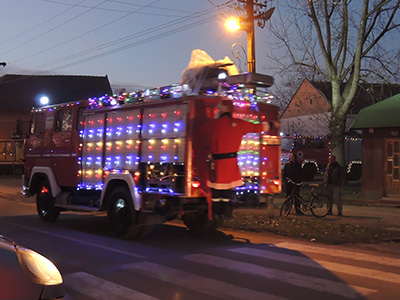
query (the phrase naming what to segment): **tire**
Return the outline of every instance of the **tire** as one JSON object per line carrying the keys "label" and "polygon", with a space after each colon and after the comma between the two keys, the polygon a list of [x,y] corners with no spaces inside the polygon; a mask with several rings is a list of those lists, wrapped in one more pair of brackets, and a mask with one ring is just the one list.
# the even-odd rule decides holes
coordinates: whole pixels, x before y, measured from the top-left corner
{"label": "tire", "polygon": [[49,222],[54,222],[58,218],[60,213],[60,209],[55,206],[55,198],[52,196],[49,182],[47,180],[40,182],[40,188],[37,194],[36,202],[36,206],[39,217],[44,221]]}
{"label": "tire", "polygon": [[217,224],[218,220],[212,219],[214,220],[209,220],[208,215],[208,213],[188,213],[190,214],[185,214],[181,217],[185,225],[191,232],[196,233],[202,233],[214,230],[218,228],[219,224]]}
{"label": "tire", "polygon": [[317,194],[315,198],[314,197],[311,203],[311,213],[316,217],[321,218],[327,215],[330,207],[329,198],[325,195],[321,194]]}
{"label": "tire", "polygon": [[135,238],[139,236],[142,230],[141,226],[137,224],[138,212],[134,210],[132,198],[127,188],[123,187],[119,187],[112,191],[108,200],[108,205],[107,212],[109,224],[112,230],[117,236],[125,238]]}
{"label": "tire", "polygon": [[289,195],[285,200],[282,205],[280,211],[280,216],[285,217],[287,217],[290,213],[291,209],[293,205],[293,199],[292,195]]}

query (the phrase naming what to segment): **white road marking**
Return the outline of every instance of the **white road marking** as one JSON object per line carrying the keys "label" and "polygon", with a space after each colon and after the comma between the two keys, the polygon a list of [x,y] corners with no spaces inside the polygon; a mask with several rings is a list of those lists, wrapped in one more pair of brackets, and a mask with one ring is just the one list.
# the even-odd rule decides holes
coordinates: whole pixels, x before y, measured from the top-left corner
{"label": "white road marking", "polygon": [[142,275],[150,276],[159,280],[181,286],[185,288],[197,291],[210,296],[226,299],[258,299],[279,300],[286,299],[280,297],[256,291],[242,287],[240,287],[221,281],[200,276],[195,274],[150,262],[141,262],[125,265],[121,268],[138,272]]}
{"label": "white road marking", "polygon": [[69,288],[79,293],[90,297],[97,300],[129,300],[133,299],[138,300],[156,300],[158,299],[142,293],[105,280],[87,273],[83,272],[79,272],[70,274],[64,276],[64,285]]}
{"label": "white road marking", "polygon": [[337,249],[324,248],[323,252],[321,252],[321,247],[312,246],[293,243],[288,242],[276,243],[276,247],[284,248],[301,252],[305,252],[329,255],[337,257],[346,258],[361,261],[365,261],[389,266],[400,267],[400,259],[374,255],[372,255],[361,253],[356,253],[352,251],[339,250]]}
{"label": "white road marking", "polygon": [[239,262],[229,259],[203,254],[186,255],[184,258],[191,261],[233,271],[262,277],[267,279],[280,281],[287,284],[319,291],[354,299],[373,293],[377,292],[376,290],[350,285],[340,282],[298,274],[281,270],[265,267],[243,262]]}
{"label": "white road marking", "polygon": [[147,257],[140,255],[134,253],[116,249],[111,247],[109,247],[94,243],[85,241],[68,236],[49,232],[18,224],[1,220],[0,222],[1,222],[15,226],[17,226],[25,229],[28,230],[40,233],[46,235],[54,236],[55,237],[64,239],[77,243],[86,245],[104,250],[113,252],[133,257],[143,259]]}
{"label": "white road marking", "polygon": [[400,276],[399,274],[372,269],[365,268],[353,266],[346,264],[335,263],[322,260],[316,260],[311,258],[294,255],[283,254],[265,250],[261,250],[250,248],[243,247],[243,248],[230,249],[229,251],[235,252],[247,255],[265,258],[305,266],[323,269],[326,269],[330,271],[343,273],[353,275],[359,276],[372,279],[393,283],[400,283]]}

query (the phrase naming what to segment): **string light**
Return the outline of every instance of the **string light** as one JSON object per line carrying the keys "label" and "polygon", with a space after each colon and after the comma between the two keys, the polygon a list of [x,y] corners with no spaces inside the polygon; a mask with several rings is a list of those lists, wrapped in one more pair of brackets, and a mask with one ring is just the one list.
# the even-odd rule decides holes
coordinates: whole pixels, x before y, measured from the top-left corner
{"label": "string light", "polygon": [[[81,168],[77,176],[82,179],[78,189],[102,189],[104,180],[110,173],[129,171],[133,174],[138,171],[139,164],[146,164],[147,170],[144,174],[149,178],[160,180],[158,176],[173,176],[171,181],[175,181],[179,173],[173,172],[173,174],[162,171],[157,172],[169,165],[178,167],[184,166],[185,158],[187,113],[185,105],[174,104],[166,111],[165,107],[137,108],[109,112],[106,119],[104,113],[86,115],[83,124],[86,129],[79,131],[83,142],[81,146],[83,156],[78,159]],[[260,143],[261,138],[260,134],[250,133],[243,137],[241,146],[238,152],[238,165],[243,176],[244,184],[236,189],[237,193],[244,195],[251,193],[256,194],[268,191],[269,185],[266,180],[269,176],[268,171],[271,167],[268,159],[267,148]],[[113,95],[89,99],[90,108],[109,106],[113,107],[128,106],[134,103],[151,101],[163,99],[175,99],[187,95],[189,90],[187,86],[178,86],[173,86]],[[232,100],[240,113],[234,113],[235,117],[257,124],[267,119],[258,109],[258,102],[269,103],[274,97],[266,91],[258,93],[241,85],[236,85],[228,87],[224,86],[223,95]],[[176,193],[170,186],[163,188],[147,187],[145,191],[155,191],[163,193]],[[215,91],[211,91],[210,95],[215,95]]]}

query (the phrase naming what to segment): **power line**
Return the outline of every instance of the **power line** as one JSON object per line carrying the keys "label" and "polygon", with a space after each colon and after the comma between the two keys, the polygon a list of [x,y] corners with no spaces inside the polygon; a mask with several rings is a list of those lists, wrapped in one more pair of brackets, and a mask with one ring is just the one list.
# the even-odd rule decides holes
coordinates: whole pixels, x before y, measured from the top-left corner
{"label": "power line", "polygon": [[[0,52],[0,56],[8,53],[18,48],[27,44],[32,41],[37,39],[45,35],[70,22],[89,12],[95,8],[96,7],[92,7],[87,10],[72,18],[62,23],[55,27],[54,27],[47,31],[27,41],[12,48],[5,52],[1,53]],[[98,7],[108,1],[106,0],[104,0],[104,1],[97,5]]]}
{"label": "power line", "polygon": [[[50,66],[65,62],[81,56],[89,54],[92,52],[97,51],[120,44],[139,37],[164,29],[164,28],[177,25],[193,18],[200,18],[209,13],[214,9],[208,9],[199,13],[195,13],[181,18],[180,19],[147,29],[137,33],[132,34],[127,36],[107,43],[81,51],[77,53],[73,54],[33,67],[33,69],[41,68]],[[106,52],[113,51],[110,50]]]}
{"label": "power line", "polygon": [[48,70],[46,71],[53,71],[59,69],[61,69],[75,65],[81,64],[102,57],[135,47],[145,44],[152,41],[172,35],[176,33],[190,29],[194,27],[208,23],[218,18],[214,15],[200,21],[195,22],[190,24],[186,24],[174,29],[172,29],[166,32],[161,33],[155,36],[149,37],[145,39],[114,49],[86,58],[70,63],[59,66],[59,67]]}
{"label": "power line", "polygon": [[[125,10],[110,8],[100,7],[96,7],[97,10],[102,10],[104,11],[125,13],[127,11]],[[122,4],[126,5],[144,7],[148,5],[146,5],[130,3],[122,1],[107,0],[105,1],[110,2]],[[42,0],[40,1],[67,6],[72,6],[73,4],[58,1],[54,0]],[[158,9],[163,11],[168,10],[166,11],[181,12],[187,13],[187,11],[178,10],[174,10],[162,7],[155,7],[155,6],[151,8],[153,8]],[[146,13],[146,14],[155,16],[172,17],[177,17],[177,15],[167,15],[164,13],[157,14],[155,13]],[[92,6],[78,4],[77,6],[84,8],[89,8]]]}
{"label": "power line", "polygon": [[77,4],[73,5],[71,5],[71,7],[66,10],[64,10],[60,13],[59,13],[34,27],[33,27],[26,31],[14,36],[11,38],[1,43],[3,45],[24,35],[35,30],[40,27],[66,13],[76,7],[81,3],[82,3],[87,0],[83,0]]}
{"label": "power line", "polygon": [[151,5],[160,1],[161,0],[157,0],[145,6],[141,5],[139,6],[141,7],[134,11],[130,12],[121,17],[119,17],[111,21],[93,29],[85,33],[81,34],[63,42],[46,49],[37,52],[24,57],[16,60],[15,59],[14,63],[17,62],[36,56],[45,52],[47,52],[72,41],[80,38],[112,24],[133,14],[138,12],[143,9],[150,7]]}

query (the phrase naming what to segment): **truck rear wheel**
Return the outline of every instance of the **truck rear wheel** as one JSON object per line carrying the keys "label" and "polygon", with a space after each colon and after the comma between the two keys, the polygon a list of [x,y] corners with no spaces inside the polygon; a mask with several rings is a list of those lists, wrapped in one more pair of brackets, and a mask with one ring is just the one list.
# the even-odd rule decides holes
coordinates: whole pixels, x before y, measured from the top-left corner
{"label": "truck rear wheel", "polygon": [[107,213],[110,226],[114,233],[119,236],[127,238],[134,238],[138,236],[141,232],[141,226],[137,224],[138,213],[134,210],[132,198],[129,192],[126,188],[122,187],[117,187],[109,196]]}
{"label": "truck rear wheel", "polygon": [[40,183],[39,187],[40,187],[38,194],[37,192],[36,205],[38,214],[41,219],[47,222],[55,222],[58,217],[60,213],[60,209],[55,206],[55,198],[52,196],[49,181],[45,180]]}

